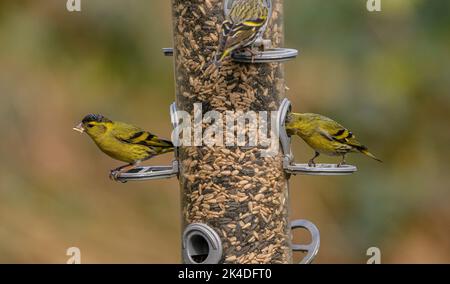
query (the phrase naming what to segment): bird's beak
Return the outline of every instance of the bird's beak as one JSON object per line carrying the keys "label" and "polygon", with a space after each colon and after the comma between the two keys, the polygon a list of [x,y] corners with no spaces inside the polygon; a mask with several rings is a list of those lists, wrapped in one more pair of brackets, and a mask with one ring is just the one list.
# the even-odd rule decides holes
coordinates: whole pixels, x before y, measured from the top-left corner
{"label": "bird's beak", "polygon": [[78,124],[75,128],[74,126],[73,130],[78,132],[82,134],[83,132],[84,134],[85,130],[82,123]]}

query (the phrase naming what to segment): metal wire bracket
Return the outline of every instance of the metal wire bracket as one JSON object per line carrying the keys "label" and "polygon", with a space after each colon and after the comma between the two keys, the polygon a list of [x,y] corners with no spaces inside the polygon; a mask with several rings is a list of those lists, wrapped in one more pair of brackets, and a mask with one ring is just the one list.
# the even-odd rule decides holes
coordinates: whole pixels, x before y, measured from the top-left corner
{"label": "metal wire bracket", "polygon": [[286,120],[288,115],[291,110],[291,102],[287,98],[282,101],[279,111],[278,116],[279,129],[280,141],[282,149],[284,156],[283,161],[283,165],[286,172],[291,174],[314,175],[322,176],[327,175],[333,176],[348,175],[353,173],[357,171],[356,167],[351,165],[347,165],[339,166],[335,164],[318,164],[315,166],[310,166],[307,164],[296,164],[294,161],[294,157],[292,153],[291,146],[291,139],[287,133],[285,127]]}
{"label": "metal wire bracket", "polygon": [[320,245],[320,233],[318,229],[312,222],[305,220],[296,220],[291,223],[291,230],[300,229],[304,229],[308,231],[311,235],[312,242],[308,245],[304,245],[292,244],[292,250],[296,252],[303,252],[307,253],[305,257],[301,260],[300,264],[309,264],[313,262],[318,253]]}
{"label": "metal wire bracket", "polygon": [[[174,156],[175,158],[171,165],[165,166],[156,166],[138,167],[131,170],[127,172],[123,173],[118,176],[117,180],[121,182],[136,181],[144,181],[151,180],[166,179],[178,176],[179,171],[178,152],[178,147],[175,147],[174,152]],[[174,130],[178,125],[178,120],[176,104],[174,102],[170,107],[171,119]],[[178,141],[173,141],[176,146]]]}
{"label": "metal wire bracket", "polygon": [[174,51],[173,48],[163,48],[162,50],[165,56],[172,56],[174,55]]}

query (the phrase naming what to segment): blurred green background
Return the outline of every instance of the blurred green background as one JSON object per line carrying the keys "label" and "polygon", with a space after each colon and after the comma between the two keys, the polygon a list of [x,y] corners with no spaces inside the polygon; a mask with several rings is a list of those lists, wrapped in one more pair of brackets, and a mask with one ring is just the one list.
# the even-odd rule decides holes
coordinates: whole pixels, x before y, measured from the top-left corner
{"label": "blurred green background", "polygon": [[[81,248],[82,263],[177,263],[180,259],[180,200],[177,180],[122,184],[112,183],[107,176],[109,169],[121,164],[100,153],[88,138],[72,131],[72,127],[87,113],[101,113],[118,120],[128,121],[167,137],[171,130],[168,107],[174,99],[172,59],[162,56],[161,48],[172,45],[170,1],[164,0],[82,0],[82,13],[67,13],[65,0],[32,1],[0,1],[0,263],[66,263],[66,248],[74,246]],[[352,156],[348,161],[358,165],[360,172],[350,177],[294,177],[291,183],[291,217],[309,219],[320,228],[322,240],[317,263],[363,263],[367,262],[366,250],[373,245],[381,249],[383,263],[450,263],[450,255],[449,158],[450,130],[450,0],[382,0],[383,12],[368,13],[365,0],[285,0],[286,45],[302,51],[300,58],[286,64],[286,77],[295,111],[321,113],[332,117],[349,127],[385,162],[380,164],[361,156]],[[307,161],[313,152],[296,138],[294,145],[297,161]],[[156,159],[154,163],[169,163],[169,155]],[[295,235],[296,242],[305,235]],[[323,157],[320,161],[335,161]]]}

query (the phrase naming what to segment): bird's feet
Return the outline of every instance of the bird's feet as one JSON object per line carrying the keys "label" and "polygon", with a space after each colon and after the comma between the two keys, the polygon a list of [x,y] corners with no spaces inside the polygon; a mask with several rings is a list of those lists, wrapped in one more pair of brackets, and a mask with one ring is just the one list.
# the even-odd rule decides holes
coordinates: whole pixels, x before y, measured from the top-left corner
{"label": "bird's feet", "polygon": [[310,160],[308,163],[308,166],[311,167],[316,167],[316,164],[314,160]]}
{"label": "bird's feet", "polygon": [[120,172],[116,170],[111,170],[109,176],[110,180],[114,181],[118,181],[118,179]]}
{"label": "bird's feet", "polygon": [[136,166],[139,162],[138,163],[128,164],[117,168],[110,171],[110,175],[109,176],[112,181],[113,181],[125,183],[127,182],[123,180],[120,180],[120,175],[135,168]]}
{"label": "bird's feet", "polygon": [[320,153],[316,151],[314,157],[309,161],[308,166],[311,167],[316,167],[315,159],[319,157],[320,155]]}
{"label": "bird's feet", "polygon": [[248,47],[244,49],[246,50],[245,51],[249,53],[251,56],[251,62],[254,63],[255,61],[255,57],[260,54],[259,53],[259,52],[254,50],[254,48],[252,47]]}
{"label": "bird's feet", "polygon": [[342,161],[336,166],[339,168],[344,166],[347,165],[346,160],[346,155],[343,155],[342,157]]}
{"label": "bird's feet", "polygon": [[115,170],[111,170],[109,176],[110,180],[117,182],[126,183],[126,181],[122,181],[119,179],[122,172],[121,170],[113,169]]}
{"label": "bird's feet", "polygon": [[336,166],[339,168],[340,168],[347,165],[346,161],[345,160],[341,162]]}

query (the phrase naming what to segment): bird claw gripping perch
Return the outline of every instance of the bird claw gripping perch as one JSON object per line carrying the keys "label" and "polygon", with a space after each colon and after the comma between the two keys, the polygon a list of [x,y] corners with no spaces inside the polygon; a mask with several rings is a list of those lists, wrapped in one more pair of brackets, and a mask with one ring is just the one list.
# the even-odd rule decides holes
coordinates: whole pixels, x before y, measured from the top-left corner
{"label": "bird claw gripping perch", "polygon": [[128,181],[124,180],[119,180],[120,172],[121,171],[115,170],[111,170],[109,176],[110,180],[118,182],[126,183]]}
{"label": "bird claw gripping perch", "polygon": [[[153,180],[166,179],[174,177],[178,177],[179,170],[178,153],[178,147],[175,146],[174,151],[174,155],[175,159],[173,160],[172,165],[164,166],[157,166],[137,167],[129,171],[121,173],[111,173],[117,181],[124,183],[130,181],[142,181]],[[174,130],[178,125],[179,119],[178,121],[176,105],[175,103],[170,106],[171,119]],[[176,146],[178,141],[173,141]]]}
{"label": "bird claw gripping perch", "polygon": [[321,164],[310,165],[308,164],[298,164],[294,162],[294,157],[292,153],[291,146],[291,139],[288,135],[286,131],[285,126],[286,120],[288,115],[291,110],[291,103],[288,99],[284,99],[281,104],[278,114],[279,115],[278,120],[279,129],[280,141],[284,156],[283,160],[283,164],[284,168],[287,173],[297,175],[297,174],[306,175],[330,175],[334,176],[345,175],[349,175],[357,171],[356,167],[352,165]]}

